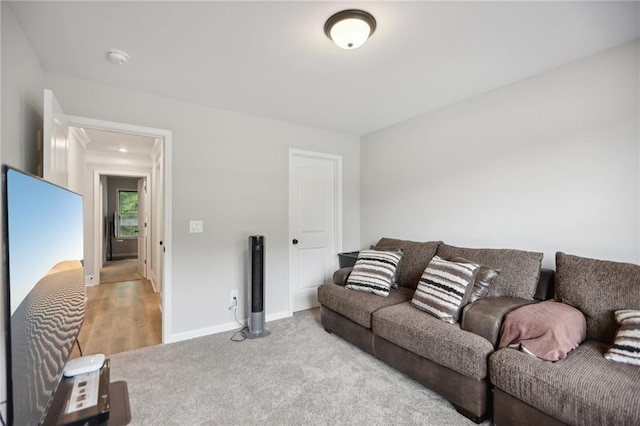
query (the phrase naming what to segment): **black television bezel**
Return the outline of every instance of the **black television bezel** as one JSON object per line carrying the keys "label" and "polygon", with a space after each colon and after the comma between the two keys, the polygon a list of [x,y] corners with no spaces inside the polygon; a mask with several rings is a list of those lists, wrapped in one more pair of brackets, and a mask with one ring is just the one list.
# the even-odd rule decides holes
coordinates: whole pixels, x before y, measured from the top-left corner
{"label": "black television bezel", "polygon": [[2,270],[4,305],[4,322],[5,344],[5,355],[6,395],[6,420],[7,425],[13,425],[13,383],[12,364],[11,327],[11,299],[9,279],[10,275],[9,269],[8,234],[8,210],[7,203],[8,199],[7,192],[7,174],[9,170],[18,170],[4,164],[2,167],[2,258],[3,266]]}
{"label": "black television bezel", "polygon": [[[2,258],[4,264],[2,269],[4,301],[4,318],[5,324],[4,331],[5,335],[6,383],[6,409],[7,417],[5,420],[6,424],[10,426],[14,424],[14,410],[13,373],[11,327],[11,296],[10,273],[9,232],[8,198],[7,175],[9,170],[43,182],[47,184],[77,195],[84,199],[83,195],[46,180],[41,177],[21,170],[15,167],[3,164],[2,169]],[[47,406],[40,419],[40,424],[45,421],[56,391],[60,385],[63,377],[63,368],[58,373],[57,381],[49,397]],[[76,344],[81,326],[84,321],[84,314],[82,322],[74,338],[69,356]],[[69,357],[63,362],[63,366],[68,361]]]}

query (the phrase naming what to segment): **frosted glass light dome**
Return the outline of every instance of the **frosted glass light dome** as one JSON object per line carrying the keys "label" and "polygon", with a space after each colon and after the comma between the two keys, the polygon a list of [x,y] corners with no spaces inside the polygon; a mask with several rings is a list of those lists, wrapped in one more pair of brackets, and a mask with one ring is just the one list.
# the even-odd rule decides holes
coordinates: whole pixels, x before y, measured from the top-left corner
{"label": "frosted glass light dome", "polygon": [[338,46],[344,49],[354,49],[364,44],[375,30],[376,26],[376,22],[372,15],[364,11],[358,10],[344,10],[333,15],[328,19],[325,25],[325,34]]}

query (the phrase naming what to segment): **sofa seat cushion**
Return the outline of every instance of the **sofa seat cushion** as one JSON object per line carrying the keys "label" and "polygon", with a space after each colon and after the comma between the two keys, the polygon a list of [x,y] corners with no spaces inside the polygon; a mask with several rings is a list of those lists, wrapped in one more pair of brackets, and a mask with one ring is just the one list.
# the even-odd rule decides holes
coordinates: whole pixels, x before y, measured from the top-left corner
{"label": "sofa seat cushion", "polygon": [[586,341],[576,349],[570,352],[565,359],[555,362],[544,361],[517,350],[508,348],[497,351],[490,357],[489,366],[491,382],[503,391],[549,415],[569,424],[616,425],[629,424],[640,424],[640,367],[632,365],[612,362],[603,357],[608,345],[593,341]]}
{"label": "sofa seat cushion", "polygon": [[499,275],[493,280],[485,297],[499,297],[504,296],[531,300],[535,294],[541,269],[542,253],[511,249],[467,248],[455,247],[444,243],[439,245],[436,255],[446,259],[461,257],[500,271]]}
{"label": "sofa seat cushion", "polygon": [[429,314],[413,307],[409,301],[376,311],[373,315],[372,329],[374,334],[407,350],[473,379],[479,380],[487,377],[487,358],[494,349],[489,341],[477,335],[460,329],[459,324],[448,324]]}
{"label": "sofa seat cushion", "polygon": [[332,283],[328,283],[321,285],[318,289],[318,300],[324,306],[366,328],[371,329],[371,315],[379,309],[410,300],[413,295],[413,290],[406,288],[391,289],[388,297],[381,297],[371,293],[352,290]]}

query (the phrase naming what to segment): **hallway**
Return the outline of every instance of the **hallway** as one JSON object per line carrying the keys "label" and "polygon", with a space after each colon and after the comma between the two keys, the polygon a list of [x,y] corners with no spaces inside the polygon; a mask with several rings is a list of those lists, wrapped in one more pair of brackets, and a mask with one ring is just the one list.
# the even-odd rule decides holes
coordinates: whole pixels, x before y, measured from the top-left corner
{"label": "hallway", "polygon": [[[162,332],[161,295],[154,292],[150,281],[142,279],[135,271],[135,262],[128,261],[108,262],[106,278],[119,279],[113,282],[105,282],[99,285],[87,287],[87,299],[84,322],[78,337],[84,355],[96,353],[103,353],[108,356],[114,354],[153,345],[160,344],[162,340]],[[80,355],[76,346],[73,351],[72,358]],[[120,272],[119,276],[114,272],[117,268]]]}
{"label": "hallway", "polygon": [[144,279],[137,273],[137,258],[132,259],[118,260],[104,262],[105,266],[100,269],[100,283],[102,284],[107,283],[139,280]]}

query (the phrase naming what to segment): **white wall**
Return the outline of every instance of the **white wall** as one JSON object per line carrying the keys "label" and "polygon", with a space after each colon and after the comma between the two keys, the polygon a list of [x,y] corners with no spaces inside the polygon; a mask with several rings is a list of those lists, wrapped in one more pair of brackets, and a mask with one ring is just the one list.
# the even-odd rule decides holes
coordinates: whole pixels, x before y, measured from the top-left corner
{"label": "white wall", "polygon": [[1,47],[2,61],[2,110],[3,120],[1,149],[3,162],[36,175],[38,165],[42,160],[38,158],[37,145],[38,131],[42,130],[42,115],[44,91],[45,72],[33,48],[21,28],[7,2],[1,2],[2,12],[2,43]]}
{"label": "white wall", "polygon": [[381,235],[418,240],[442,240],[455,245],[482,247],[509,247],[545,252],[544,266],[553,267],[556,250],[573,254],[638,263],[639,257],[638,51],[636,44],[628,44],[362,137],[361,149],[361,235],[363,246],[375,242]]}
{"label": "white wall", "polygon": [[[2,34],[0,45],[2,70],[1,77],[1,109],[2,119],[0,152],[3,164],[7,164],[28,172],[35,174],[38,168],[37,135],[42,129],[42,113],[45,73],[35,52],[16,20],[10,7],[4,0],[0,5],[1,30]],[[0,341],[0,401],[5,401],[7,397],[6,388],[6,351],[4,337]],[[4,331],[4,309],[0,308],[1,314],[0,321]],[[0,307],[4,307],[3,292],[0,292]],[[0,408],[6,420],[6,403]],[[2,269],[6,267],[3,262]]]}
{"label": "white wall", "polygon": [[[172,293],[164,295],[172,301],[173,324],[165,324],[177,339],[234,327],[232,313],[228,310],[230,290],[239,289],[246,298],[245,260],[248,236],[255,233],[265,234],[267,243],[266,316],[285,316],[289,310],[288,262],[288,149],[295,148],[342,155],[344,168],[344,249],[360,248],[359,231],[359,138],[281,121],[214,109],[123,89],[110,87],[52,74],[48,77],[48,84],[68,114],[171,130],[172,140],[173,235],[169,236],[172,244]],[[204,220],[204,234],[189,234],[188,225],[190,219]],[[240,309],[239,316],[244,317],[244,309]]]}

